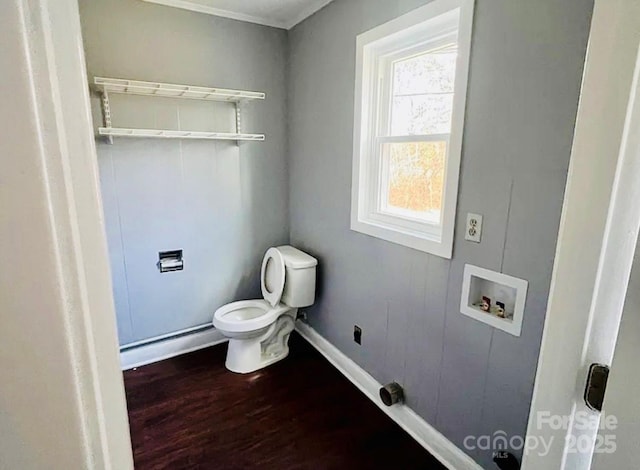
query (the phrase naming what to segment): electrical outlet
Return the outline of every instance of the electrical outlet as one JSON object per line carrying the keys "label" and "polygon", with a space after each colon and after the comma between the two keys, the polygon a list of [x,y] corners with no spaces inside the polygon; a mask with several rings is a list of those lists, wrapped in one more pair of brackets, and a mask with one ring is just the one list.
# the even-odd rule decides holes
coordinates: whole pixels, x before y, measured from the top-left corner
{"label": "electrical outlet", "polygon": [[478,214],[468,213],[465,234],[465,239],[476,243],[480,243],[481,239],[482,229],[483,216]]}
{"label": "electrical outlet", "polygon": [[361,345],[362,337],[362,330],[359,326],[355,325],[354,326],[354,333],[353,331],[354,340],[357,344]]}

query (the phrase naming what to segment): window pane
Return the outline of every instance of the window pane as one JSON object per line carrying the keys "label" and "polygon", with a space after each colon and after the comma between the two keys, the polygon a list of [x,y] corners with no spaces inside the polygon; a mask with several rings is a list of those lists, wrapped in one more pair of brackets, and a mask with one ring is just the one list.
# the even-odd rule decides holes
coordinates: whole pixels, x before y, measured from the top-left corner
{"label": "window pane", "polygon": [[445,133],[450,133],[451,125],[457,51],[455,45],[395,62],[392,69],[393,82],[391,120],[391,135],[407,135]]}
{"label": "window pane", "polygon": [[446,141],[434,142],[383,143],[383,157],[386,161],[383,165],[384,180],[386,185],[383,192],[382,210],[398,215],[435,223],[440,223],[444,184],[445,163],[447,146]]}
{"label": "window pane", "polygon": [[453,93],[437,95],[431,94],[395,97],[392,104],[392,124],[391,135],[414,135],[447,134],[451,132],[452,107],[453,103]]}

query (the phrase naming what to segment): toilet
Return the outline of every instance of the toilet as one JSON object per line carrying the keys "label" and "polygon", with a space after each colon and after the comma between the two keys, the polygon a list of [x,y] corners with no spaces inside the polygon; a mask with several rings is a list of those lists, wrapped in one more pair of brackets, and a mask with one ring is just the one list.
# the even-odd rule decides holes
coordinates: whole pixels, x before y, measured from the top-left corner
{"label": "toilet", "polygon": [[248,373],[258,370],[285,358],[289,353],[288,342],[291,331],[293,331],[298,309],[312,305],[315,299],[316,270],[317,260],[311,256],[291,246],[279,246],[268,249],[263,259],[261,270],[261,287],[263,299],[234,302],[223,306],[214,313],[213,320],[214,327],[229,339],[225,366],[231,371],[238,373]]}

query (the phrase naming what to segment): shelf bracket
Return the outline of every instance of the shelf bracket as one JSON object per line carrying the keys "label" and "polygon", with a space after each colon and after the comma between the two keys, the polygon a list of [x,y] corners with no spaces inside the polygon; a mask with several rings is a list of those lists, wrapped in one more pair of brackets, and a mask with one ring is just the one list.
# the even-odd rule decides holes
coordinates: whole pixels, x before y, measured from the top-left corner
{"label": "shelf bracket", "polygon": [[[236,133],[241,135],[242,131],[242,118],[241,107],[242,101],[235,102],[236,125]],[[236,145],[238,146],[240,145],[240,141],[236,141]]]}
{"label": "shelf bracket", "polygon": [[[103,115],[104,126],[107,128],[111,128],[112,126],[110,105],[108,93],[106,90],[101,93],[101,104]],[[109,144],[113,144],[113,136],[110,135],[106,137]]]}

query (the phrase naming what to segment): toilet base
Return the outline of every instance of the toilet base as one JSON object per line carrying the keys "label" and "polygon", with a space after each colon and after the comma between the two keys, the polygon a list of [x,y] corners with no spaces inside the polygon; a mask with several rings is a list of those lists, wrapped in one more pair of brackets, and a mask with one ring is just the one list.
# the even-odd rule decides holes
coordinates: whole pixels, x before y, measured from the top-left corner
{"label": "toilet base", "polygon": [[244,339],[236,339],[230,338],[228,344],[228,349],[225,364],[226,368],[232,372],[244,374],[252,372],[266,367],[287,357],[289,352],[288,342],[290,335],[294,328],[294,316],[288,314],[284,314],[279,317],[269,328],[266,333],[254,338]]}

